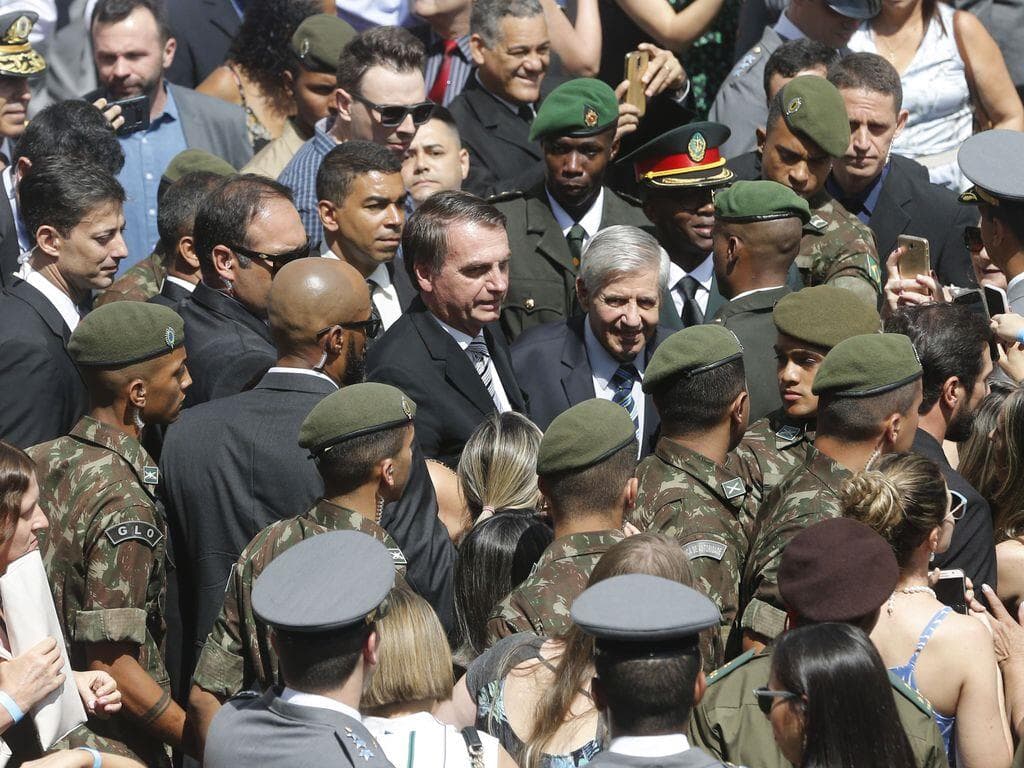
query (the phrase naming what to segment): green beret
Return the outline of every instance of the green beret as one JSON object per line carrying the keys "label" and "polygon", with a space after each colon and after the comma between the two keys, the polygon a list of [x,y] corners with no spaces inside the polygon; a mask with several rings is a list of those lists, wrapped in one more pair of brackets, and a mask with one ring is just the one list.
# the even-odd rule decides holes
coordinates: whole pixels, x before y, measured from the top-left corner
{"label": "green beret", "polygon": [[742,357],[743,349],[734,333],[723,326],[709,324],[692,326],[675,332],[659,345],[645,371],[643,381],[643,392],[649,392],[659,384],[678,374],[690,376],[706,372]]}
{"label": "green beret", "polygon": [[175,182],[187,174],[195,172],[208,172],[223,176],[228,176],[237,173],[236,169],[224,160],[202,149],[191,148],[178,153],[170,162],[162,175],[161,182],[169,184]]}
{"label": "green beret", "polygon": [[812,216],[807,202],[790,188],[776,182],[767,180],[751,181],[740,180],[715,195],[715,217],[723,220],[735,222],[753,222],[774,220],[793,217],[799,218],[802,224],[807,224]]}
{"label": "green beret", "polygon": [[572,470],[582,470],[604,460],[636,439],[635,427],[628,413],[623,407],[608,400],[594,398],[580,403],[563,412],[552,421],[543,435],[538,452],[537,471],[538,475],[549,475]]}
{"label": "green beret", "polygon": [[855,336],[880,332],[881,321],[877,310],[851,291],[829,285],[821,285],[802,289],[785,296],[776,303],[772,317],[778,331],[795,339],[821,347],[830,349],[845,339]]}
{"label": "green beret", "polygon": [[352,438],[395,427],[412,422],[417,405],[400,390],[392,386],[379,383],[361,383],[345,387],[327,396],[315,406],[302,423],[299,435],[299,445],[313,456],[336,444]]}
{"label": "green beret", "polygon": [[332,14],[315,14],[308,17],[301,22],[291,38],[289,46],[292,53],[306,70],[332,74],[336,72],[342,50],[357,34],[351,25]]}
{"label": "green beret", "polygon": [[833,158],[844,155],[850,143],[851,135],[849,121],[844,100],[838,89],[826,79],[818,76],[804,75],[795,78],[785,85],[779,93],[782,109],[782,117],[791,131],[812,140]]}
{"label": "green beret", "polygon": [[166,354],[183,345],[185,336],[183,319],[173,310],[160,304],[134,301],[116,301],[97,308],[84,317],[72,334],[68,344],[68,353],[77,365],[89,367],[122,367]]}
{"label": "green beret", "polygon": [[818,370],[812,388],[814,395],[829,394],[838,397],[860,397],[881,394],[908,384],[922,376],[922,367],[912,343],[906,335],[892,333],[874,333],[852,337],[839,342],[826,356]]}
{"label": "green beret", "polygon": [[560,85],[550,93],[542,103],[532,124],[529,136],[531,141],[550,136],[584,137],[598,134],[616,125],[618,117],[618,103],[613,90],[605,82],[591,78],[576,78]]}

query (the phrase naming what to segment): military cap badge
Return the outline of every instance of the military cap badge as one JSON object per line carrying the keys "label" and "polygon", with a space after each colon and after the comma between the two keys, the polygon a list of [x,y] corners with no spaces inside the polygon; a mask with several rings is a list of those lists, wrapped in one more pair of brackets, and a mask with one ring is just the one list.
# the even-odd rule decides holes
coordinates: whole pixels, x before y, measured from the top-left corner
{"label": "military cap badge", "polygon": [[583,122],[588,129],[597,126],[599,119],[598,111],[592,105],[584,105],[583,110]]}
{"label": "military cap badge", "polygon": [[401,406],[408,419],[412,421],[413,415],[411,407],[404,396],[401,399]]}
{"label": "military cap badge", "polygon": [[707,146],[706,138],[698,131],[693,134],[688,143],[687,148],[687,153],[693,162],[700,163],[705,157]]}
{"label": "military cap badge", "polygon": [[31,32],[33,24],[31,19],[24,15],[18,17],[5,33],[3,42],[11,44],[25,41]]}
{"label": "military cap badge", "polygon": [[801,97],[795,97],[787,104],[785,112],[786,116],[796,113],[803,106],[803,101]]}
{"label": "military cap badge", "polygon": [[170,326],[166,326],[164,334],[164,340],[168,347],[173,348],[175,344],[176,339],[175,330]]}
{"label": "military cap badge", "polygon": [[309,38],[304,38],[300,45],[299,57],[304,58],[308,54],[310,47],[310,43]]}

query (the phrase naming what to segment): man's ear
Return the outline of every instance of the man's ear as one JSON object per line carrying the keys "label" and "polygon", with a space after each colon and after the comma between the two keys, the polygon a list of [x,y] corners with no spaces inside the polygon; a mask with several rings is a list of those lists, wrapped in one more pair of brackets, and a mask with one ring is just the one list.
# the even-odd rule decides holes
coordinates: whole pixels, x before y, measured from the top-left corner
{"label": "man's ear", "polygon": [[702,699],[706,691],[707,685],[706,677],[704,672],[702,669],[698,674],[694,684],[693,695],[693,706],[695,707]]}
{"label": "man's ear", "polygon": [[470,168],[470,158],[468,152],[464,147],[459,150],[459,159],[461,170],[461,179],[465,180],[468,176]]}
{"label": "man's ear", "polygon": [[176,39],[170,36],[164,46],[162,57],[162,62],[163,70],[165,71],[171,67],[176,51]]}
{"label": "man's ear", "polygon": [[951,376],[943,382],[940,393],[940,397],[942,401],[950,411],[955,410],[961,399],[960,389],[962,385],[958,376]]}
{"label": "man's ear", "polygon": [[293,73],[290,70],[286,69],[282,73],[282,88],[288,101],[291,101],[294,97],[294,88],[295,82]]}
{"label": "man's ear", "polygon": [[372,630],[367,636],[362,649],[363,659],[369,667],[375,667],[378,663],[379,636],[376,630]]}
{"label": "man's ear", "polygon": [[127,384],[128,398],[130,404],[137,408],[141,409],[145,407],[147,394],[145,381],[140,378],[134,378]]}
{"label": "man's ear", "polygon": [[742,246],[742,241],[734,235],[729,235],[726,241],[726,256],[725,263],[727,275],[732,273],[740,259],[739,253]]}
{"label": "man's ear", "polygon": [[745,410],[748,406],[749,402],[749,392],[745,389],[735,399],[730,409],[730,419],[739,426],[743,426]]}
{"label": "man's ear", "polygon": [[63,239],[59,232],[52,225],[42,225],[37,229],[36,236],[36,246],[48,256],[55,258],[59,258]]}
{"label": "man's ear", "polygon": [[759,153],[763,153],[766,140],[766,129],[762,127],[755,128],[757,150]]}
{"label": "man's ear", "polygon": [[482,66],[484,62],[484,56],[483,52],[486,47],[482,38],[479,34],[473,33],[470,38],[470,52],[475,65],[478,67]]}
{"label": "man's ear", "polygon": [[211,256],[213,265],[216,272],[223,280],[234,280],[236,270],[238,265],[236,257],[232,250],[225,245],[217,245],[212,249]]}
{"label": "man's ear", "polygon": [[394,460],[390,457],[382,460],[379,465],[380,471],[380,485],[385,487],[390,490],[394,487],[395,483]]}
{"label": "man's ear", "polygon": [[896,127],[893,137],[893,140],[900,135],[906,126],[909,116],[909,111],[906,109],[901,109],[899,113],[898,112]]}
{"label": "man's ear", "polygon": [[345,89],[337,88],[335,91],[335,106],[337,113],[337,118],[346,122],[351,122],[351,111],[353,100],[351,96]]}
{"label": "man's ear", "polygon": [[195,250],[195,246],[194,237],[190,235],[185,235],[178,240],[177,251],[183,260],[188,264],[191,269],[196,270],[200,269],[200,264],[198,255]]}
{"label": "man's ear", "polygon": [[638,494],[638,486],[639,482],[637,477],[633,476],[628,480],[624,490],[623,498],[626,511],[631,510],[635,507]]}
{"label": "man's ear", "polygon": [[620,141],[617,136],[613,141],[610,150],[608,162],[613,162],[617,157],[619,153],[620,147]]}
{"label": "man's ear", "polygon": [[337,211],[336,207],[333,202],[326,200],[319,200],[317,204],[319,216],[325,231],[336,232],[339,228],[339,224],[336,217]]}
{"label": "man's ear", "polygon": [[17,179],[23,178],[26,173],[32,168],[32,162],[27,157],[23,156],[18,158],[14,172]]}
{"label": "man's ear", "polygon": [[578,302],[584,313],[589,312],[589,295],[582,279],[577,276],[576,283],[576,290]]}
{"label": "man's ear", "polygon": [[433,275],[431,271],[431,266],[423,260],[414,263],[413,268],[413,272],[416,279],[417,288],[425,293],[432,293],[432,281]]}

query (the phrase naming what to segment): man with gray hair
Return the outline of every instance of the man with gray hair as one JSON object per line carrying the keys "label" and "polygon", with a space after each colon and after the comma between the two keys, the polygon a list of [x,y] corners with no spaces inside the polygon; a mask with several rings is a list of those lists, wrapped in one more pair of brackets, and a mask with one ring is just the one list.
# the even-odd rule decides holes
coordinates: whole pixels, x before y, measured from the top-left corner
{"label": "man with gray hair", "polygon": [[564,321],[536,326],[523,333],[512,346],[512,359],[518,382],[527,398],[529,415],[543,431],[555,417],[577,403],[596,397],[620,404],[631,414],[640,443],[641,456],[650,452],[659,420],[648,398],[642,393],[643,372],[655,349],[673,330],[658,324],[660,306],[669,271],[669,258],[653,236],[633,226],[617,225],[602,230],[593,237],[584,252],[576,286],[579,303],[586,314],[573,316]]}

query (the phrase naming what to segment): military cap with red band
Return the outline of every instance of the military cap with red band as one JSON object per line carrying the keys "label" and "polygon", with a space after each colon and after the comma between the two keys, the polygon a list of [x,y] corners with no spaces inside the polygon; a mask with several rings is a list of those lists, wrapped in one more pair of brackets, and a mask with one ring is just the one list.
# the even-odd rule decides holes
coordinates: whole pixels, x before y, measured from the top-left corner
{"label": "military cap with red band", "polygon": [[646,187],[709,187],[726,185],[733,180],[734,174],[726,166],[726,160],[718,149],[730,136],[730,129],[722,124],[711,122],[696,122],[669,131],[656,138],[624,157],[620,162],[633,164],[636,180]]}

